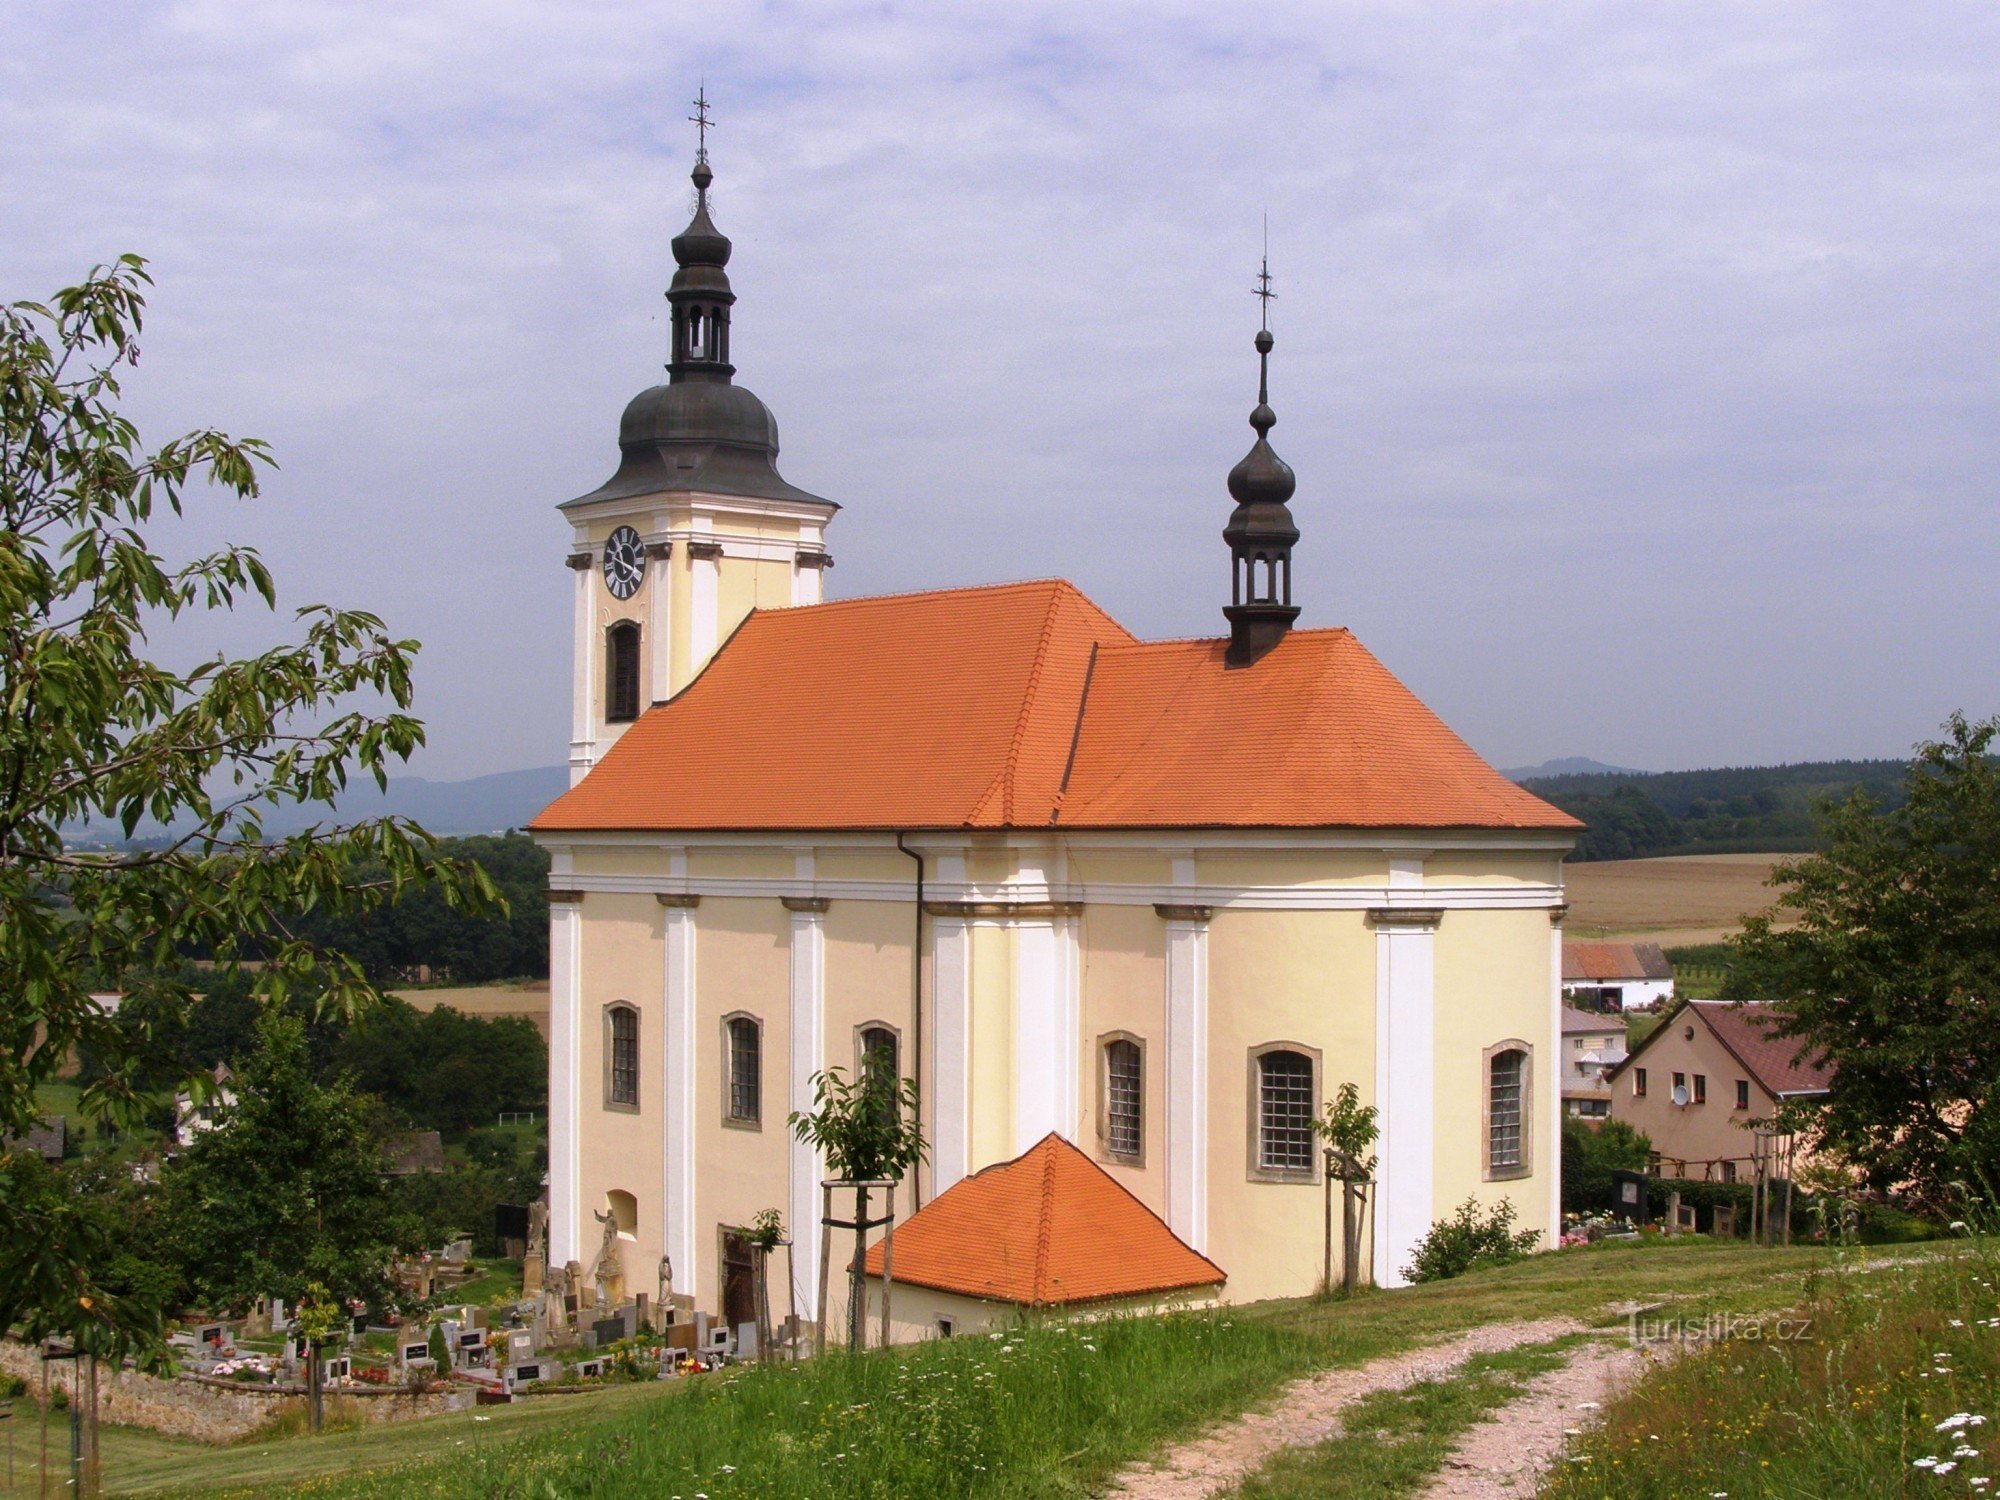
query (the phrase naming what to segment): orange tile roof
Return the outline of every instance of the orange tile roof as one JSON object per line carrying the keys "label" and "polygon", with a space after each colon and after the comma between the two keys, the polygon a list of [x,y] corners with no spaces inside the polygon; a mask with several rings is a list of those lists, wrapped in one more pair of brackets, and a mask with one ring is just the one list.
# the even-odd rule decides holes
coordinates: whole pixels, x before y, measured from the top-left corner
{"label": "orange tile roof", "polygon": [[1580,823],[1498,775],[1344,630],[1295,631],[1253,667],[1225,670],[1222,640],[1141,643],[1067,582],[1045,581],[754,611],[687,689],[634,722],[589,774],[530,825],[540,831],[1019,827],[1463,827],[1574,830]]}
{"label": "orange tile roof", "polygon": [[[1035,1306],[1051,1306],[1135,1297],[1221,1285],[1226,1278],[1221,1268],[1186,1245],[1154,1214],[1070,1142],[1052,1133],[1023,1155],[960,1181],[894,1230],[893,1280],[983,1299]],[[868,1274],[882,1276],[883,1249],[879,1243],[869,1250]]]}
{"label": "orange tile roof", "polygon": [[1636,979],[1669,980],[1674,978],[1673,970],[1659,945],[1650,943],[1625,943],[1564,940],[1563,949],[1563,977],[1565,981],[1632,980]]}

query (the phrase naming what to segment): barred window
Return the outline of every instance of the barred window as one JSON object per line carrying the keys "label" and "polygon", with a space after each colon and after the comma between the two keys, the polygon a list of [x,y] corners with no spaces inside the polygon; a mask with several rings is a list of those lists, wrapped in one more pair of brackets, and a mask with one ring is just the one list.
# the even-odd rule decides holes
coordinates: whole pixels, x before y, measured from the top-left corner
{"label": "barred window", "polygon": [[1140,1046],[1128,1039],[1117,1038],[1105,1045],[1106,1090],[1105,1099],[1107,1148],[1114,1156],[1135,1157],[1141,1155],[1143,1132],[1142,1109],[1142,1058]]}
{"label": "barred window", "polygon": [[636,1009],[620,1003],[611,1007],[608,1014],[609,1041],[607,1079],[607,1100],[613,1104],[634,1106],[638,1105],[639,1019]]}
{"label": "barred window", "polygon": [[1281,1050],[1263,1053],[1258,1059],[1258,1166],[1265,1171],[1311,1173],[1314,1161],[1312,1123],[1314,1112],[1312,1059],[1297,1051]]}
{"label": "barred window", "polygon": [[872,1024],[862,1030],[859,1037],[861,1076],[871,1096],[877,1099],[885,1117],[892,1119],[900,1109],[900,1047],[897,1032],[885,1026]]}
{"label": "barred window", "polygon": [[739,1016],[727,1022],[728,1118],[735,1123],[757,1124],[761,1118],[761,1037],[759,1025],[753,1017]]}
{"label": "barred window", "polygon": [[611,626],[607,633],[606,668],[606,702],[605,717],[608,722],[628,722],[638,718],[640,705],[640,628],[635,622],[623,621]]}
{"label": "barred window", "polygon": [[1488,1167],[1492,1171],[1514,1170],[1523,1166],[1523,1116],[1526,1054],[1516,1048],[1497,1053],[1490,1061],[1489,1090]]}

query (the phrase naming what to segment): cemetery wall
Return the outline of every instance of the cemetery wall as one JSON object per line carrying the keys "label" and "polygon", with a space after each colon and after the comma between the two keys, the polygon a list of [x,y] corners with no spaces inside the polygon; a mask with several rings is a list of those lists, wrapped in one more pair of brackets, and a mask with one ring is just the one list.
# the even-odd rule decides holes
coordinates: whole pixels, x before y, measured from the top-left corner
{"label": "cemetery wall", "polygon": [[[304,1403],[301,1390],[285,1387],[260,1387],[199,1378],[162,1379],[131,1370],[99,1369],[100,1421],[147,1428],[174,1436],[219,1443],[241,1440],[272,1423],[286,1402]],[[471,1390],[451,1389],[414,1395],[400,1390],[350,1389],[326,1392],[327,1420],[357,1417],[368,1422],[393,1421],[469,1408],[476,1400]],[[0,1341],[0,1370],[26,1381],[32,1397],[39,1397],[42,1364],[34,1348],[11,1341]],[[74,1364],[62,1360],[49,1365],[50,1386],[69,1390],[74,1376]]]}

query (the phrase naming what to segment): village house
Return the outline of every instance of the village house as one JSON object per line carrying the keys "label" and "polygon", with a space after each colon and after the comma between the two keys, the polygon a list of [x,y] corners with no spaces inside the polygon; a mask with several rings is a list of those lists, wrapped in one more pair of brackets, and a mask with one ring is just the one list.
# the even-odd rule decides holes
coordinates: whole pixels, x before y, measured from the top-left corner
{"label": "village house", "polygon": [[1626,1057],[1626,1028],[1621,1015],[1586,1012],[1564,1004],[1561,1014],[1563,1043],[1561,1088],[1564,1113],[1574,1118],[1599,1119],[1609,1116],[1612,1091],[1607,1075]]}
{"label": "village house", "polygon": [[1320,1272],[1321,1156],[1310,1122],[1344,1081],[1381,1111],[1380,1183],[1367,1271],[1393,1285],[1431,1223],[1466,1198],[1513,1202],[1525,1228],[1558,1224],[1562,860],[1580,825],[1491,770],[1345,629],[1294,629],[1292,473],[1269,445],[1268,332],[1260,332],[1255,444],[1228,477],[1226,636],[1141,642],[1071,585],[1054,580],[821,602],[834,504],[782,479],[772,413],[732,378],[730,244],[711,221],[704,153],[693,221],[675,241],[669,376],[625,408],[614,477],[563,507],[574,580],[573,787],[531,825],[551,857],[550,1262],[582,1262],[607,1234],[626,1273],[712,1308],[743,1305],[751,1263],[745,1229],[762,1209],[785,1211],[798,1308],[816,1304],[823,1162],[786,1127],[821,1069],[881,1070],[912,1082],[931,1157],[907,1186],[905,1213],[1057,1135],[1248,1299],[1307,1292]]}
{"label": "village house", "polygon": [[1675,994],[1673,969],[1659,944],[1567,941],[1563,945],[1563,992],[1565,1000],[1582,1009],[1615,1012],[1671,1002]]}
{"label": "village house", "polygon": [[1649,1136],[1662,1175],[1734,1182],[1750,1179],[1753,1155],[1751,1129],[1772,1119],[1781,1101],[1823,1096],[1828,1088],[1829,1071],[1797,1041],[1773,1034],[1774,1011],[1765,1003],[1685,999],[1611,1072],[1612,1116]]}

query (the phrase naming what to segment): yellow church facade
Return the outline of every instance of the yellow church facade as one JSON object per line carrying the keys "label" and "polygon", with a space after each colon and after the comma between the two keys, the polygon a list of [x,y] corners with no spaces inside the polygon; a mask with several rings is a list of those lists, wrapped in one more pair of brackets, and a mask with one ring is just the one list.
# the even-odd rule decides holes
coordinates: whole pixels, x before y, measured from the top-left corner
{"label": "yellow church facade", "polygon": [[1256,446],[1231,476],[1229,636],[1144,643],[1059,580],[825,603],[826,534],[837,508],[778,477],[776,425],[728,364],[728,243],[707,218],[705,161],[696,221],[677,240],[671,377],[627,408],[614,480],[565,507],[577,596],[572,789],[533,825],[552,858],[550,1259],[588,1263],[608,1222],[635,1287],[664,1259],[676,1291],[733,1322],[747,1288],[743,1234],[762,1210],[779,1209],[792,1233],[796,1307],[809,1315],[818,1285],[821,1162],[787,1128],[820,1070],[888,1068],[914,1084],[930,1158],[904,1190],[903,1213],[1055,1133],[1076,1145],[1227,1277],[1222,1296],[1237,1301],[1309,1292],[1321,1272],[1324,1179],[1310,1120],[1345,1082],[1381,1114],[1379,1184],[1364,1274],[1394,1286],[1427,1227],[1466,1199],[1513,1202],[1523,1227],[1558,1232],[1562,868],[1577,825],[1490,770],[1346,631],[1292,628],[1290,472],[1269,448],[1270,406],[1260,391]]}

